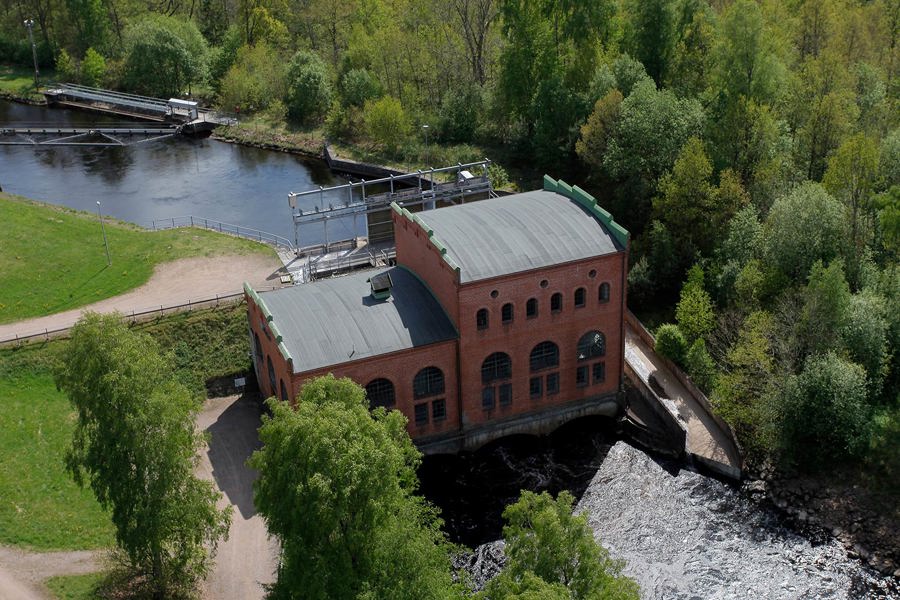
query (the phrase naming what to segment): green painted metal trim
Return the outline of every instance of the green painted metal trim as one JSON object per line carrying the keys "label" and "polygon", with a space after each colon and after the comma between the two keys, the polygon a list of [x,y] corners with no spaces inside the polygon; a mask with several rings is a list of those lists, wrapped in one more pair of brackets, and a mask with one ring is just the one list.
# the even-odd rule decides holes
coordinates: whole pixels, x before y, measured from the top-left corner
{"label": "green painted metal trim", "polygon": [[402,210],[400,206],[395,202],[392,201],[390,204],[390,208],[397,213],[402,216]]}
{"label": "green painted metal trim", "polygon": [[279,352],[286,361],[290,362],[292,372],[293,370],[293,361],[291,356],[283,341],[283,337],[280,333],[274,321],[274,317],[259,294],[252,288],[248,282],[244,282],[243,287],[245,292],[254,302],[258,306],[265,317],[269,327],[275,338]]}
{"label": "green painted metal trim", "polygon": [[407,209],[399,206],[395,202],[391,202],[391,208],[407,219],[412,223],[418,225],[428,237],[431,243],[438,251],[444,260],[453,271],[455,271],[458,279],[461,269],[452,259],[449,255],[446,245],[435,236],[433,231],[418,214],[413,213]]}
{"label": "green painted metal trim", "polygon": [[552,191],[571,199],[584,208],[603,224],[623,247],[627,247],[630,234],[626,229],[616,222],[611,214],[599,205],[593,196],[578,186],[571,186],[561,180],[557,181],[552,179],[549,175],[544,175],[544,190]]}

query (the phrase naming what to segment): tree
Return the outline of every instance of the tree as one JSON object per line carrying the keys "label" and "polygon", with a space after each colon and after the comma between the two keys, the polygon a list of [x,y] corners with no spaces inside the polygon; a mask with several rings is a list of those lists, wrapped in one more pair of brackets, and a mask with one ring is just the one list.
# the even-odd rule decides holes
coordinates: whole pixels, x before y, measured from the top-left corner
{"label": "tree", "polygon": [[750,201],[731,170],[722,172],[722,184],[719,189],[712,185],[711,179],[713,168],[699,139],[692,136],[681,150],[671,171],[662,176],[659,182],[659,195],[653,199],[653,208],[656,218],[665,223],[673,234],[691,253],[698,251],[709,257],[727,223],[738,209]]}
{"label": "tree", "polygon": [[[482,596],[484,600],[499,600],[512,597],[531,598],[570,598],[574,600],[637,600],[639,593],[637,583],[620,574],[625,562],[611,559],[606,549],[596,542],[584,515],[572,515],[574,496],[563,490],[555,500],[546,492],[540,494],[524,491],[518,501],[505,509],[503,514],[506,524],[503,529],[508,560],[501,575],[489,583]],[[561,586],[568,591],[568,595],[560,596]],[[536,584],[534,576],[549,585]]]}
{"label": "tree", "polygon": [[715,324],[715,317],[711,298],[704,288],[704,275],[702,267],[695,265],[689,271],[687,280],[682,289],[680,299],[676,308],[676,318],[679,330],[683,333],[688,344],[692,344],[698,339],[704,339],[712,330]]}
{"label": "tree", "polygon": [[580,159],[587,164],[596,168],[602,168],[608,141],[619,115],[623,97],[622,93],[617,89],[612,89],[597,101],[592,112],[580,130],[580,137],[576,144],[576,151]]}
{"label": "tree", "polygon": [[715,14],[705,0],[686,0],[680,3],[680,10],[676,20],[676,30],[675,43],[666,76],[667,86],[673,89],[682,97],[691,97],[698,96],[706,90],[712,66],[712,53],[715,43]]}
{"label": "tree", "polygon": [[83,83],[89,86],[97,87],[101,86],[105,78],[107,66],[105,58],[99,53],[92,48],[88,48],[81,66],[81,79]]}
{"label": "tree", "polygon": [[382,87],[378,80],[367,69],[351,69],[344,74],[340,80],[339,89],[341,101],[344,106],[363,107],[366,101],[379,98],[383,93]]}
{"label": "tree", "polygon": [[266,109],[273,102],[284,96],[285,84],[284,71],[276,62],[272,61],[273,49],[264,42],[259,42],[254,46],[243,46],[238,50],[234,63],[225,74],[221,84],[220,104],[228,111],[236,111],[242,113],[250,113]]}
{"label": "tree", "polygon": [[74,60],[65,49],[61,49],[57,57],[55,65],[56,65],[57,76],[60,81],[67,82],[74,82],[78,80],[78,69]]}
{"label": "tree", "polygon": [[497,0],[454,0],[450,3],[454,16],[459,19],[465,45],[467,61],[469,65],[473,79],[478,85],[483,86],[487,80],[487,73],[486,56],[491,39],[489,34],[491,27],[497,19],[501,2]]}
{"label": "tree", "polygon": [[843,207],[818,184],[807,182],[797,187],[787,195],[780,198],[773,204],[765,224],[768,254],[775,266],[792,279],[805,278],[816,261],[820,260],[827,263],[839,255],[845,243]]}
{"label": "tree", "polygon": [[308,124],[319,122],[325,115],[331,104],[332,91],[331,80],[325,63],[314,54],[307,51],[301,51],[296,53],[289,64],[287,78],[287,91],[285,100],[290,118],[298,122]]}
{"label": "tree", "polygon": [[865,290],[852,296],[849,302],[840,334],[843,344],[852,360],[865,368],[871,398],[878,398],[889,367],[890,350],[888,342],[889,325],[885,316],[887,309],[884,299],[873,291]]}
{"label": "tree", "polygon": [[629,22],[630,26],[626,40],[629,53],[640,61],[657,85],[662,85],[663,79],[667,72],[671,53],[674,45],[674,0],[630,0],[627,5],[630,18]]}
{"label": "tree", "polygon": [[800,467],[813,468],[830,464],[834,461],[860,455],[868,440],[870,412],[866,404],[866,376],[863,367],[840,358],[834,351],[823,355],[814,355],[808,359],[801,374],[788,378],[781,395],[780,402],[783,411],[782,438],[784,457],[788,462],[796,462]]}
{"label": "tree", "polygon": [[82,55],[91,47],[105,49],[109,41],[109,18],[103,4],[102,0],[65,0],[68,15],[76,33],[76,43],[77,55]]}
{"label": "tree", "polygon": [[390,96],[386,96],[377,100],[366,102],[363,113],[367,131],[374,141],[384,147],[390,152],[395,152],[404,139],[410,135],[411,125],[400,101]]}
{"label": "tree", "polygon": [[259,436],[264,446],[250,458],[250,463],[261,474],[254,486],[256,505],[266,522],[270,533],[278,537],[282,548],[282,561],[273,590],[275,597],[312,599],[357,598],[427,599],[448,597],[451,583],[448,547],[441,532],[435,510],[413,493],[417,484],[416,471],[420,458],[406,431],[406,420],[400,412],[378,409],[370,413],[363,388],[348,379],[336,379],[331,375],[310,381],[301,390],[295,410],[287,403],[270,399],[271,417],[264,417]]}
{"label": "tree", "polygon": [[679,327],[675,324],[667,323],[660,326],[656,332],[655,341],[655,350],[661,355],[679,364],[683,363],[686,352],[688,347],[688,343]]}
{"label": "tree", "polygon": [[155,16],[143,19],[125,31],[125,83],[131,90],[153,96],[167,98],[179,95],[187,87],[202,81],[206,75],[207,44],[194,23],[171,17]]}
{"label": "tree", "polygon": [[826,267],[818,261],[814,264],[810,272],[808,284],[803,295],[803,304],[795,328],[802,353],[824,353],[830,351],[839,352],[842,348],[841,332],[845,326],[851,301],[851,293],[843,273],[843,263],[839,260],[835,260]]}
{"label": "tree", "polygon": [[110,511],[116,531],[116,542],[137,574],[144,577],[158,599],[178,590],[189,590],[207,573],[217,541],[227,534],[231,513],[215,508],[219,495],[210,482],[197,479],[192,473],[204,438],[193,424],[199,405],[184,386],[173,378],[171,360],[162,356],[156,343],[147,335],[131,332],[117,315],[86,314],[72,330],[70,343],[55,376],[58,387],[66,392],[76,412],[75,432],[66,457],[66,465],[78,485],[89,485],[102,506]]}

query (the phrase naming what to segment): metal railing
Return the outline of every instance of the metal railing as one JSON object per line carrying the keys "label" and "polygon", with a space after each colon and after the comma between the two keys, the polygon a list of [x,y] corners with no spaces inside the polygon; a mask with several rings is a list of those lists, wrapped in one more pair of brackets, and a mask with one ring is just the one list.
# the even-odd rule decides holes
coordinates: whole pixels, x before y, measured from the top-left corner
{"label": "metal railing", "polygon": [[153,230],[162,230],[183,227],[200,227],[221,233],[225,233],[287,249],[290,253],[295,251],[293,243],[289,240],[279,235],[255,229],[222,222],[216,220],[190,215],[184,216],[153,220],[151,226]]}
{"label": "metal railing", "polygon": [[[168,314],[190,311],[197,309],[212,308],[222,305],[239,304],[243,302],[244,292],[237,292],[228,294],[219,294],[199,299],[189,299],[185,302],[176,304],[155,306],[132,310],[127,312],[119,311],[123,319],[131,323],[145,321]],[[0,339],[0,346],[13,345],[20,345],[38,340],[48,341],[52,339],[65,337],[75,324],[64,327],[53,329],[46,328],[42,331],[24,334],[17,334]],[[272,285],[271,290],[279,289]]]}

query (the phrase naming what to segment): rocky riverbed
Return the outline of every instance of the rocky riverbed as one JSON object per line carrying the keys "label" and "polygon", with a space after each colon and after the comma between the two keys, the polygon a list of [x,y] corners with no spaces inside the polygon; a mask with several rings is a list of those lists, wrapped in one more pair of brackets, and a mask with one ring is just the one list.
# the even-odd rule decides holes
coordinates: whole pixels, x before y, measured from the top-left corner
{"label": "rocky riverbed", "polygon": [[[895,578],[877,572],[850,555],[844,545],[825,529],[798,529],[782,512],[768,505],[768,501],[758,502],[746,491],[699,473],[679,468],[676,464],[657,460],[622,441],[598,450],[602,462],[581,494],[577,510],[587,513],[593,531],[614,557],[627,560],[626,574],[639,581],[643,598],[673,600],[740,599],[744,598],[848,600],[865,599],[900,599],[900,586]],[[478,586],[496,573],[502,561],[502,541],[479,545],[465,566]]]}

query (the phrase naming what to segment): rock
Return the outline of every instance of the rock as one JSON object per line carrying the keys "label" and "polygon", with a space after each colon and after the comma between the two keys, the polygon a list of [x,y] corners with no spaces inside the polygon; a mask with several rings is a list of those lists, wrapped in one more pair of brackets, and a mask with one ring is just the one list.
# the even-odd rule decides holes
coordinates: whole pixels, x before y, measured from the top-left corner
{"label": "rock", "polygon": [[756,480],[751,482],[747,486],[747,490],[751,493],[766,493],[766,482],[762,480]]}
{"label": "rock", "polygon": [[808,515],[806,511],[801,509],[798,513],[797,518],[799,521],[803,522],[807,521],[808,517]]}

